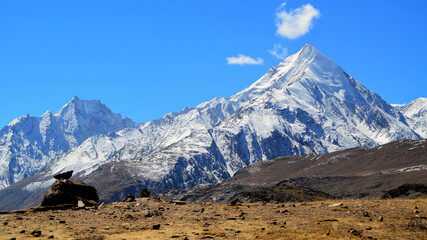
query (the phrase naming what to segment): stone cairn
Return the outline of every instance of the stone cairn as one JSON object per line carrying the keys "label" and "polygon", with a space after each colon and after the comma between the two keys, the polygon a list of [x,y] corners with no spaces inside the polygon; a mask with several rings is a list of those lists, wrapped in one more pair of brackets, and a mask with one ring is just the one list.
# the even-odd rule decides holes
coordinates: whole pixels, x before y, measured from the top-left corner
{"label": "stone cairn", "polygon": [[49,206],[68,205],[72,207],[76,207],[81,208],[87,206],[94,206],[98,205],[99,199],[96,189],[92,186],[89,186],[79,179],[71,178],[73,171],[69,171],[67,172],[61,173],[54,176],[56,180],[46,194],[41,202],[41,206]]}

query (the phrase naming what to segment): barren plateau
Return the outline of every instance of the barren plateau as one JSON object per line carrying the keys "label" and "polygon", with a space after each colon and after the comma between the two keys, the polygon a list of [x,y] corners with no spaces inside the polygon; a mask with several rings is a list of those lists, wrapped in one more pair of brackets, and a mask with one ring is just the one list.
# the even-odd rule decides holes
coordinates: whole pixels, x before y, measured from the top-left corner
{"label": "barren plateau", "polygon": [[35,211],[31,209],[0,213],[0,239],[128,239],[283,239],[427,239],[427,199],[350,200],[331,200],[320,202],[279,203],[245,203],[234,205],[205,203],[201,204],[167,204],[154,198],[137,198],[135,202],[117,202],[109,204],[102,204],[97,208]]}

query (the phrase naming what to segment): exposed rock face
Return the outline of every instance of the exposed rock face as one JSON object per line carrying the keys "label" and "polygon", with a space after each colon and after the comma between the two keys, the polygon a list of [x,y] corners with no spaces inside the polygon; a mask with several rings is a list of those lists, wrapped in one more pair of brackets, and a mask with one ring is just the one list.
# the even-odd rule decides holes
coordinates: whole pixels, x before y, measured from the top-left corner
{"label": "exposed rock face", "polygon": [[82,181],[74,178],[67,179],[61,179],[56,180],[48,191],[41,203],[41,206],[52,206],[66,204],[71,204],[74,206],[78,206],[79,201],[83,202],[85,206],[90,206],[97,205],[99,200],[96,190],[94,187],[87,185]]}

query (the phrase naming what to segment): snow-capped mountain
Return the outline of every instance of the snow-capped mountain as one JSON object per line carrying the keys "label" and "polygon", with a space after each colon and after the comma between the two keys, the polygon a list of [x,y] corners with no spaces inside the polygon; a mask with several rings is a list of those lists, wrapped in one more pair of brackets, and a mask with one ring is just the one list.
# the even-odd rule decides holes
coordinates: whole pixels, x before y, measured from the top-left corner
{"label": "snow-capped mountain", "polygon": [[305,45],[300,51],[290,56],[277,66],[273,67],[262,77],[248,88],[229,98],[217,98],[201,104],[194,108],[186,108],[179,112],[167,114],[163,118],[142,124],[134,128],[128,128],[106,134],[90,137],[50,164],[45,170],[19,186],[22,190],[31,191],[46,186],[52,175],[63,171],[74,170],[76,176],[95,186],[105,200],[119,199],[121,195],[131,192],[135,194],[140,187],[149,187],[154,192],[161,192],[169,189],[191,187],[197,184],[219,182],[228,178],[241,168],[253,163],[281,156],[308,154],[320,154],[357,146],[370,147],[396,140],[421,138],[408,125],[403,115],[373,92],[369,90],[311,45]]}
{"label": "snow-capped mountain", "polygon": [[56,158],[60,157],[71,148],[76,147],[89,137],[110,132],[115,131],[128,127],[135,127],[136,123],[129,119],[122,119],[120,115],[112,113],[110,109],[98,101],[85,101],[75,97],[60,110],[54,114],[48,111],[40,117],[32,117],[28,115],[23,116],[16,119],[0,130],[0,189],[23,179],[34,174],[50,164]]}
{"label": "snow-capped mountain", "polygon": [[427,98],[419,98],[405,105],[403,105],[397,106],[398,111],[400,111],[407,119],[407,121],[410,127],[423,138],[427,138]]}

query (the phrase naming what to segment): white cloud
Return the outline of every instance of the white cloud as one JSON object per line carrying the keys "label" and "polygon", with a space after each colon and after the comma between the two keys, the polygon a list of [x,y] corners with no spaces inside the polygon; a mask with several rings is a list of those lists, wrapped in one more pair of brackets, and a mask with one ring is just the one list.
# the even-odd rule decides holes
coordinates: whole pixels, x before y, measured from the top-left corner
{"label": "white cloud", "polygon": [[290,39],[294,39],[299,37],[307,33],[312,27],[312,20],[315,18],[319,18],[320,14],[318,10],[314,8],[311,4],[304,5],[300,8],[295,9],[288,12],[284,9],[286,3],[283,3],[278,9],[276,14],[276,18],[277,34]]}
{"label": "white cloud", "polygon": [[234,56],[226,58],[227,60],[227,64],[232,64],[245,65],[243,64],[258,65],[263,64],[263,59],[259,58],[256,59],[256,60],[248,56],[246,56],[242,54],[238,54],[238,57],[234,57]]}
{"label": "white cloud", "polygon": [[277,58],[283,60],[287,55],[288,57],[288,49],[286,47],[282,47],[282,45],[280,44],[275,44],[273,50],[268,50],[268,52]]}

